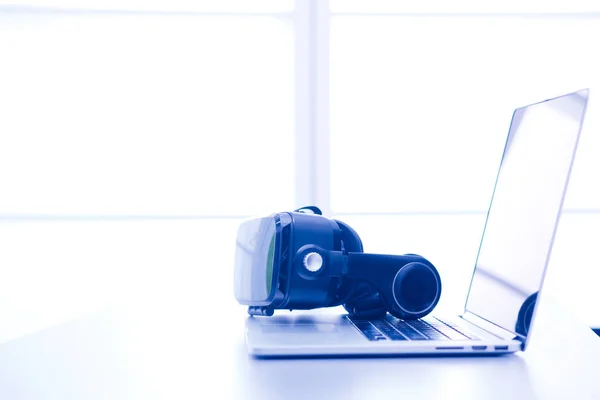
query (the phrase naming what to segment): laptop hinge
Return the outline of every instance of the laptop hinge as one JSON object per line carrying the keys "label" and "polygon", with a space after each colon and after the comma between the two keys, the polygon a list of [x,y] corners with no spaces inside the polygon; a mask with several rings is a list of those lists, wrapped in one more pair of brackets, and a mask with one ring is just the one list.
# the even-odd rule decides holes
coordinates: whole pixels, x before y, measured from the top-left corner
{"label": "laptop hinge", "polygon": [[482,318],[475,314],[468,311],[465,311],[460,317],[469,323],[473,324],[491,334],[501,339],[506,340],[519,340],[523,346],[525,339],[519,335],[514,332],[511,332],[492,323]]}

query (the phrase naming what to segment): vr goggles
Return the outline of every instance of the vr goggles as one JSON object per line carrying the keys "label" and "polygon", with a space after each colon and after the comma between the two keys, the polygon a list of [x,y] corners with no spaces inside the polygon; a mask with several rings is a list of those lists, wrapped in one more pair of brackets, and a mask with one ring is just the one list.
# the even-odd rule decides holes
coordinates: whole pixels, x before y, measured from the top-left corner
{"label": "vr goggles", "polygon": [[361,239],[351,227],[341,221],[324,217],[318,207],[307,207],[291,212],[276,213],[266,217],[253,219],[244,222],[239,226],[236,242],[234,281],[235,297],[240,304],[248,305],[248,314],[271,316],[275,309],[310,309],[343,305],[351,316],[359,318],[376,318],[384,316],[387,312],[401,319],[417,319],[429,314],[438,303],[441,293],[441,281],[437,270],[427,259],[415,254],[395,255],[373,254],[364,253]]}

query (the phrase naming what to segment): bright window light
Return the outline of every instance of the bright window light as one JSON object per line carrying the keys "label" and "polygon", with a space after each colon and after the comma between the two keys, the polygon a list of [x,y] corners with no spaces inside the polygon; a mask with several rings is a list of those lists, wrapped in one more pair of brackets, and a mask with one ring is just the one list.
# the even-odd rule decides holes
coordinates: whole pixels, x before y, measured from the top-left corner
{"label": "bright window light", "polygon": [[[488,207],[513,109],[536,101],[589,87],[600,86],[600,60],[596,55],[596,38],[600,36],[600,18],[524,17],[446,16],[341,16],[332,18],[330,71],[331,93],[331,207],[336,212],[440,212],[485,211]],[[600,190],[596,171],[600,171],[600,139],[597,134],[600,127],[598,117],[593,115],[600,105],[592,100],[582,139],[582,149],[578,156],[566,208],[600,208]]]}
{"label": "bright window light", "polygon": [[0,14],[0,107],[2,114],[0,121],[0,214],[241,215],[284,207],[293,202],[294,60],[294,33],[289,22],[268,16],[229,16],[11,12]]}

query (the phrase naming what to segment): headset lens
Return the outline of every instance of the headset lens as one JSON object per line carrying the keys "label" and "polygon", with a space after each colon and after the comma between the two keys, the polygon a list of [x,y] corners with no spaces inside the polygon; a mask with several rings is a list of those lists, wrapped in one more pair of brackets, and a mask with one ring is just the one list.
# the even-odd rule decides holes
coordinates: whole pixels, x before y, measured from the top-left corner
{"label": "headset lens", "polygon": [[251,305],[265,305],[269,303],[273,296],[275,289],[274,281],[277,273],[277,249],[278,241],[277,226],[275,218],[271,216],[247,221],[241,224],[238,230],[236,245],[234,285],[235,283],[235,296],[240,303]]}

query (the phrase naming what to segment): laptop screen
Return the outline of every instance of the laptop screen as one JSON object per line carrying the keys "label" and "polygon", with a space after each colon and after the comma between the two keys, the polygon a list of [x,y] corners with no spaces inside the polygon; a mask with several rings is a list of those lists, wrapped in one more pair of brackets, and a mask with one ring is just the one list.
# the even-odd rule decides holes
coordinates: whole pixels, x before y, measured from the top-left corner
{"label": "laptop screen", "polygon": [[515,110],[504,151],[477,259],[466,306],[466,310],[525,339],[535,306],[535,299],[540,288],[548,261],[573,161],[587,102],[588,90],[577,92]]}

